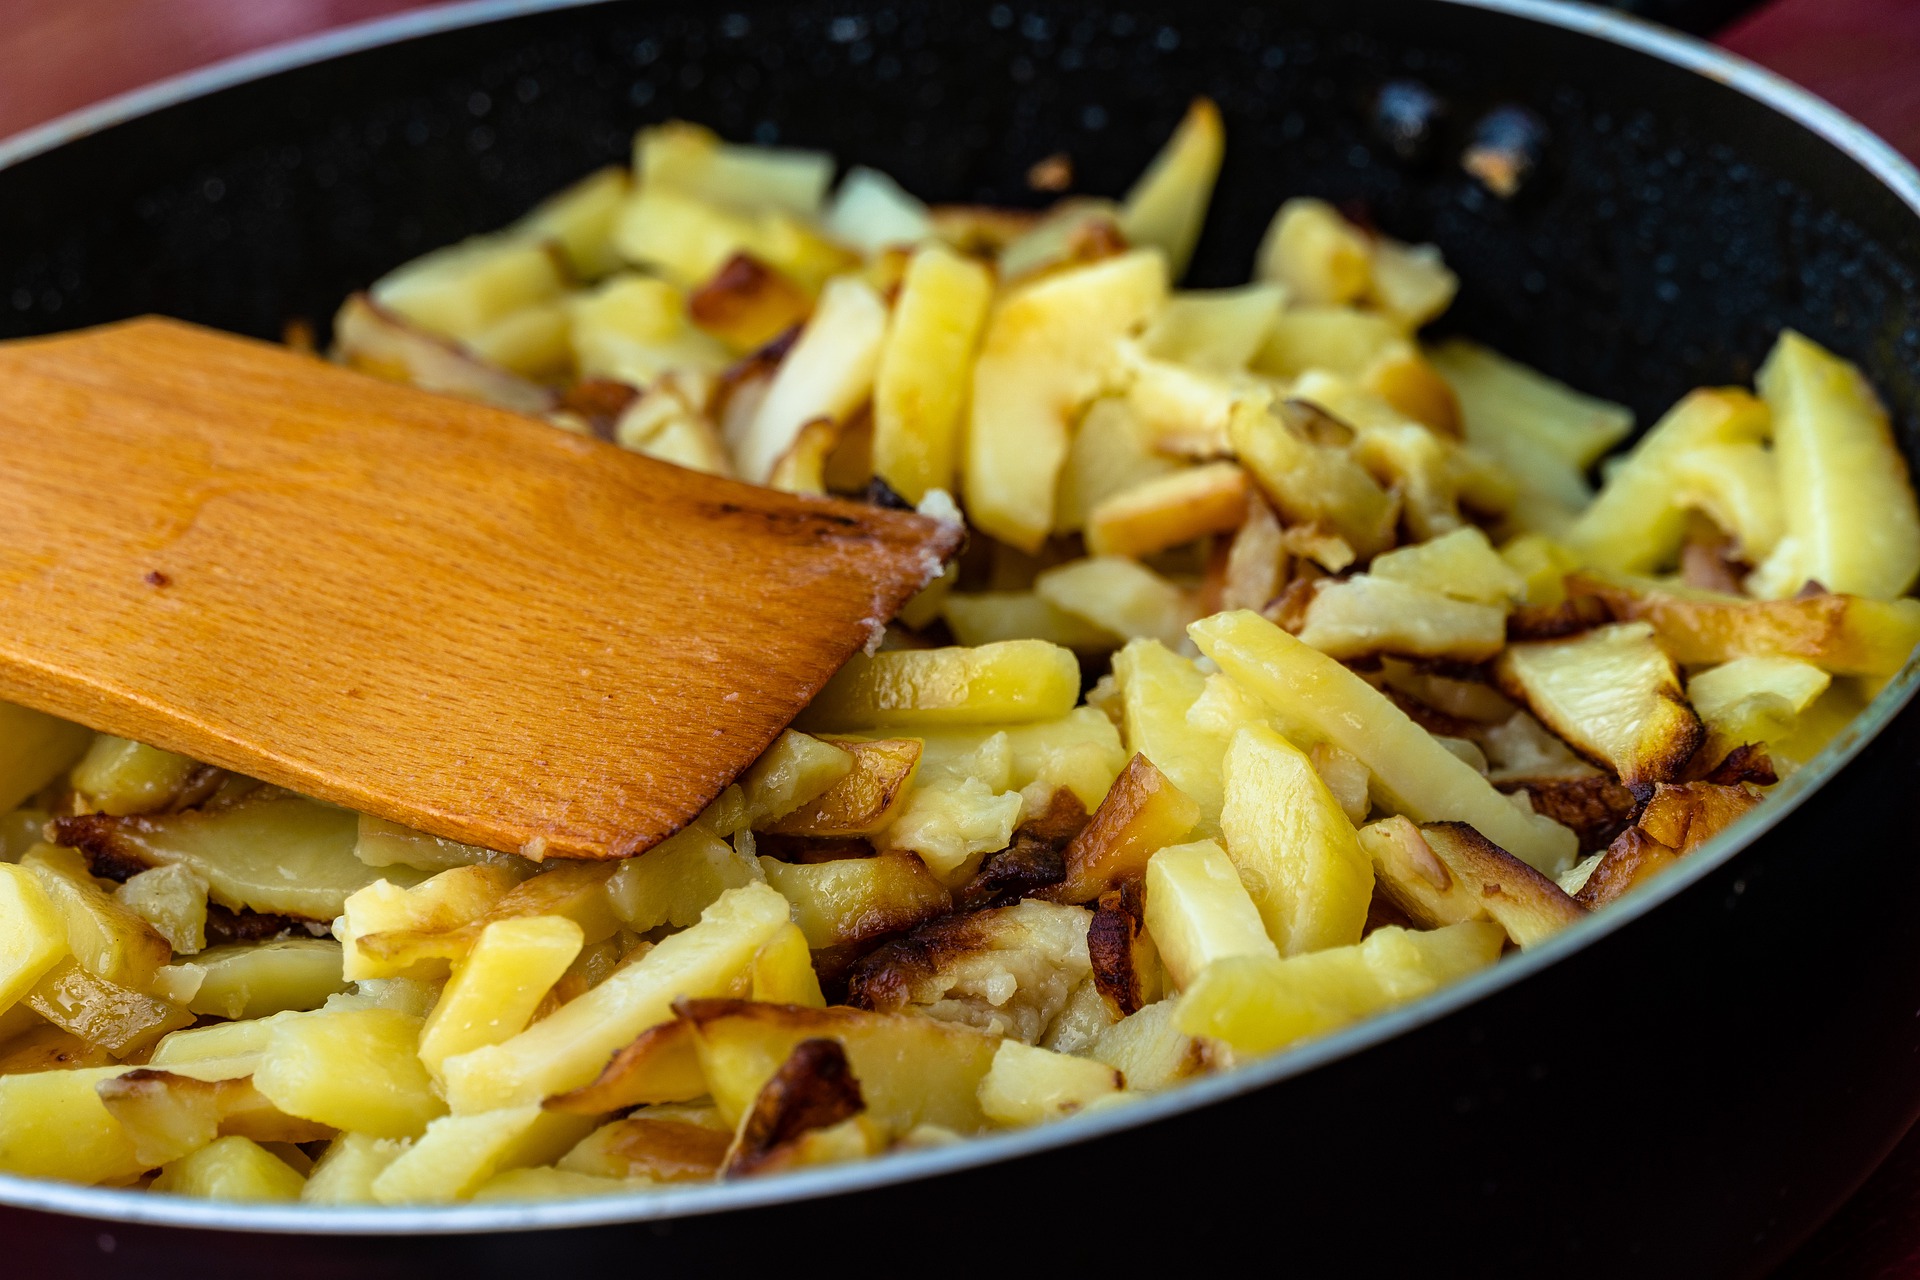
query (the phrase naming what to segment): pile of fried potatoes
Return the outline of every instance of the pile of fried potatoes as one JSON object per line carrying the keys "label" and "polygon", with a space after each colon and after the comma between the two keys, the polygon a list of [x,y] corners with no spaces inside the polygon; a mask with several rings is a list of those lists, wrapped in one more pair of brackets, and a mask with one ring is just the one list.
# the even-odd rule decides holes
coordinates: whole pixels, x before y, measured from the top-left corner
{"label": "pile of fried potatoes", "polygon": [[0,712],[0,1171],[230,1199],[399,1204],[612,1193],[856,1159],[1108,1107],[1339,1028],[1531,947],[1696,851],[1840,733],[1920,640],[1920,516],[1884,410],[1853,366],[1787,332],[1748,389],[1696,390],[1619,453],[1633,415],[1470,343],[1421,341],[1457,288],[1435,249],[1388,240],[1312,198],[1281,205],[1244,288],[1174,290],[1201,229],[1225,141],[1218,113],[1201,100],[1123,201],[1068,197],[1042,213],[924,205],[883,175],[810,152],[735,146],[686,123],[642,130],[631,169],[597,172],[510,226],[402,266],[340,309],[333,357],[364,371],[499,405],[686,467],[967,519],[972,545],[690,828],[625,862],[540,864],[439,839],[16,707]]}

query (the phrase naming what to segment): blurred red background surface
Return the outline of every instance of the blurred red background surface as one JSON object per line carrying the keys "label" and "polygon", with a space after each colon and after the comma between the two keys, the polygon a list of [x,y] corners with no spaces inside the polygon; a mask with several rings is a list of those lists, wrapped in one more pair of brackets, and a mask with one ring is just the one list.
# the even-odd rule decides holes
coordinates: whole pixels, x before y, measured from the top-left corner
{"label": "blurred red background surface", "polygon": [[[0,137],[129,89],[240,53],[399,11],[433,7],[431,0],[0,0]],[[1920,0],[1774,0],[1719,35],[1724,45],[1811,88],[1920,161]],[[1875,1175],[1785,1269],[1780,1280],[1904,1280],[1920,1276],[1920,1131],[1902,1142]]]}

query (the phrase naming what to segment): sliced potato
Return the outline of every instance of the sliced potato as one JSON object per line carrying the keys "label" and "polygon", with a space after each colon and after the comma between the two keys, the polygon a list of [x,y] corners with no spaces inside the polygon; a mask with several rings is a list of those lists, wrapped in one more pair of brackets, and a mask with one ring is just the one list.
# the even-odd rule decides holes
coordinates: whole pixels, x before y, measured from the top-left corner
{"label": "sliced potato", "polygon": [[1002,298],[990,319],[974,371],[963,480],[971,521],[984,532],[1026,552],[1037,550],[1054,523],[1054,499],[1073,421],[1113,376],[1117,354],[1114,341],[1144,324],[1167,294],[1167,263],[1158,251],[1140,250],[1024,283]]}
{"label": "sliced potato", "polygon": [[851,757],[852,769],[833,783],[826,790],[780,818],[757,828],[781,834],[828,837],[873,835],[887,827],[906,800],[921,755],[922,743],[910,738],[868,740],[846,739],[831,743]]}
{"label": "sliced potato", "polygon": [[715,274],[690,293],[687,299],[687,317],[703,331],[725,343],[732,351],[743,354],[754,352],[806,320],[814,305],[811,296],[778,271],[767,266],[751,254],[742,252],[731,257]]}
{"label": "sliced potato", "polygon": [[1217,832],[1223,794],[1219,768],[1228,736],[1191,723],[1188,715],[1207,688],[1207,679],[1187,660],[1155,640],[1134,640],[1115,656],[1113,668],[1120,685],[1125,743],[1148,760],[1201,809],[1196,832],[1201,835]]}
{"label": "sliced potato", "polygon": [[217,1079],[202,1079],[178,1073],[139,1068],[100,1082],[96,1092],[132,1142],[137,1159],[149,1167],[164,1165],[188,1155],[222,1136],[239,1136],[259,1142],[300,1143],[323,1140],[334,1136],[330,1127],[280,1113],[245,1076]]}
{"label": "sliced potato", "polygon": [[558,297],[567,283],[560,263],[547,243],[510,236],[482,236],[437,250],[398,268],[374,283],[370,291],[373,301],[429,333],[461,341],[472,338],[509,313]]}
{"label": "sliced potato", "polygon": [[1121,1072],[1128,1089],[1137,1091],[1162,1089],[1207,1071],[1216,1061],[1212,1045],[1183,1033],[1176,1025],[1180,1000],[1176,997],[1149,1004],[1101,1032],[1088,1056]]}
{"label": "sliced potato", "polygon": [[1788,736],[1799,717],[1830,685],[1831,677],[1815,665],[1790,657],[1743,657],[1697,672],[1688,681],[1686,695],[1712,736],[1705,754],[1713,758],[1746,743],[1769,743]]}
{"label": "sliced potato", "polygon": [[1198,613],[1197,605],[1187,592],[1137,561],[1114,555],[1095,555],[1044,571],[1035,579],[1034,593],[1059,609],[1123,638],[1152,638],[1171,645],[1180,644],[1186,626]]}
{"label": "sliced potato", "polygon": [[1072,436],[1060,474],[1053,526],[1055,533],[1080,532],[1092,510],[1107,499],[1140,484],[1175,473],[1181,464],[1157,449],[1156,429],[1139,414],[1125,397],[1107,396],[1096,399],[1088,406]]}
{"label": "sliced potato", "polygon": [[148,923],[104,891],[88,872],[84,858],[75,850],[42,844],[28,851],[18,864],[36,877],[61,919],[66,941],[76,960],[91,973],[112,982],[138,989],[150,989],[155,971],[171,958],[171,947]]}
{"label": "sliced potato", "polygon": [[1210,99],[1197,98],[1190,106],[1173,135],[1128,192],[1119,215],[1119,229],[1128,244],[1157,247],[1166,254],[1172,277],[1182,275],[1200,234],[1224,152],[1224,131],[1218,109]]}
{"label": "sliced potato", "polygon": [[0,702],[0,812],[10,811],[65,772],[89,751],[97,736],[83,726],[11,703]]}
{"label": "sliced potato", "polygon": [[121,738],[99,733],[70,775],[70,782],[90,810],[117,816],[171,808],[198,782],[211,782],[219,773],[187,757]]}
{"label": "sliced potato", "polygon": [[1212,372],[1232,372],[1245,368],[1261,347],[1285,301],[1285,288],[1271,283],[1256,283],[1236,288],[1179,292],[1171,295],[1147,327],[1141,340],[1145,353],[1151,357]]}
{"label": "sliced potato", "polygon": [[891,177],[875,169],[856,165],[849,169],[840,182],[824,218],[828,234],[871,255],[890,247],[915,245],[934,236],[936,228],[931,209],[905,191]]}
{"label": "sliced potato", "polygon": [[856,764],[850,750],[807,734],[785,729],[740,779],[749,824],[763,824],[783,817],[823,794],[846,777]]}
{"label": "sliced potato", "polygon": [[1121,1073],[1103,1063],[1009,1040],[1000,1042],[989,1070],[979,1085],[980,1110],[994,1125],[1017,1126],[1046,1122],[1076,1113],[1101,1100],[1116,1096],[1125,1086]]}
{"label": "sliced potato", "polygon": [[547,1163],[563,1155],[592,1129],[593,1119],[530,1105],[480,1113],[442,1116],[431,1121],[423,1134],[371,1181],[374,1199],[381,1204],[446,1203],[468,1198],[500,1170]]}
{"label": "sliced potato", "polygon": [[1032,722],[1065,716],[1078,700],[1079,668],[1070,651],[1042,641],[1023,639],[967,648],[886,651],[869,657],[856,655],[833,677],[796,721],[810,731],[846,731],[880,727],[935,727]]}
{"label": "sliced potato", "polygon": [[870,942],[947,913],[952,897],[919,859],[906,853],[863,858],[839,859],[809,864],[786,864],[767,857],[761,861],[769,883],[791,902],[793,915],[810,948],[817,951]]}
{"label": "sliced potato", "polygon": [[560,916],[536,916],[488,923],[470,952],[457,966],[422,1028],[418,1057],[436,1075],[448,1057],[502,1041],[524,1030],[539,1004],[580,953],[584,936],[578,923]]}
{"label": "sliced potato", "polygon": [[1523,812],[1366,682],[1258,615],[1243,611],[1200,620],[1189,631],[1202,652],[1276,713],[1293,741],[1331,742],[1367,765],[1383,802],[1418,821],[1466,821],[1533,867],[1553,875],[1572,863],[1578,842],[1572,832],[1557,822]]}
{"label": "sliced potato", "polygon": [[1397,579],[1364,574],[1320,585],[1308,605],[1298,635],[1304,643],[1335,658],[1348,659],[1380,654],[1390,654],[1476,663],[1488,660],[1500,651],[1506,640],[1506,614],[1499,607],[1455,598]]}
{"label": "sliced potato", "polygon": [[1058,902],[1091,902],[1122,882],[1142,875],[1153,852],[1184,839],[1202,817],[1199,806],[1175,786],[1145,755],[1135,754],[1080,833],[1068,844],[1064,852],[1065,879],[1042,896]]}
{"label": "sliced potato", "polygon": [[979,646],[1005,640],[1028,639],[1042,640],[1078,652],[1104,652],[1122,644],[1121,638],[1087,620],[1063,610],[1032,591],[1007,591],[1003,592],[951,593],[941,605],[941,613],[962,645]]}
{"label": "sliced potato", "polygon": [[612,230],[620,208],[630,191],[630,178],[624,167],[607,165],[549,197],[516,222],[509,231],[535,241],[549,241],[559,246],[573,274],[581,280],[594,280],[616,271],[621,263],[612,243]]}
{"label": "sliced potato", "polygon": [[1920,572],[1920,517],[1906,464],[1895,442],[1886,411],[1858,369],[1796,332],[1784,331],[1756,377],[1757,385],[1772,413],[1774,440],[1786,517],[1783,564],[1765,566],[1762,575],[1776,597],[1793,596],[1806,582],[1816,582],[1829,591],[1885,600],[1904,595]]}
{"label": "sliced potato", "polygon": [[421,1020],[391,1009],[356,1009],[291,1015],[273,1022],[253,1078],[255,1088],[283,1113],[340,1129],[391,1138],[414,1137],[422,1133],[430,1120],[446,1111],[417,1055]]}
{"label": "sliced potato", "polygon": [[1450,879],[1461,886],[1469,898],[1477,900],[1518,946],[1530,947],[1584,916],[1587,912],[1555,883],[1462,823],[1442,823],[1421,828],[1421,836],[1436,859],[1443,864]]}
{"label": "sliced potato", "polygon": [[146,1167],[135,1154],[133,1142],[99,1097],[97,1085],[128,1070],[124,1065],[92,1068],[0,1075],[0,1172],[29,1177],[58,1178],[81,1183],[124,1182],[140,1175]]}
{"label": "sliced potato", "polygon": [[1225,957],[1248,955],[1278,957],[1278,952],[1238,869],[1218,843],[1210,840],[1161,848],[1148,860],[1146,876],[1145,924],[1173,982],[1183,988],[1195,982],[1210,965]]}
{"label": "sliced potato", "polygon": [[217,1139],[192,1154],[166,1166],[149,1186],[152,1191],[196,1196],[229,1201],[298,1201],[305,1185],[305,1176],[257,1143],[245,1137],[231,1136]]}
{"label": "sliced potato", "polygon": [[761,483],[770,477],[778,460],[792,449],[807,424],[821,420],[843,424],[870,395],[885,336],[888,316],[885,304],[867,283],[849,275],[830,280],[811,319],[781,364],[745,434],[733,449],[742,477]]}
{"label": "sliced potato", "polygon": [[363,294],[350,295],[335,314],[333,358],[365,374],[530,415],[542,415],[553,407],[556,397],[549,388],[486,362],[461,345],[416,327]]}
{"label": "sliced potato", "polygon": [[1235,463],[1218,462],[1148,480],[1106,498],[1088,513],[1084,530],[1088,548],[1094,555],[1144,557],[1208,535],[1231,532],[1245,519],[1249,486],[1246,474]]}
{"label": "sliced potato", "polygon": [[1374,1012],[1418,998],[1497,960],[1506,934],[1492,922],[1467,922],[1428,932],[1412,932],[1392,926],[1377,929],[1362,943],[1286,958],[1252,955],[1229,957],[1209,967],[1181,997],[1175,1025],[1186,1034],[1224,1041],[1237,1053],[1263,1054],[1335,1029]]}
{"label": "sliced potato", "polygon": [[1250,410],[1235,413],[1228,426],[1233,449],[1267,498],[1289,523],[1322,525],[1342,538],[1359,554],[1367,557],[1390,546],[1397,517],[1397,504],[1364,469],[1340,448],[1314,442],[1306,433],[1315,411],[1284,405],[1282,415]]}
{"label": "sliced potato", "polygon": [[673,188],[721,204],[746,208],[773,207],[806,217],[819,213],[836,166],[831,155],[825,152],[728,143],[703,126],[677,120],[640,129],[634,137],[633,173],[639,185]]}
{"label": "sliced potato", "polygon": [[319,1009],[330,996],[347,990],[341,944],[330,939],[295,937],[257,943],[216,946],[159,971],[154,982],[155,989],[186,1006],[191,1013],[234,1019],[257,1019],[288,1010]]}
{"label": "sliced potato", "polygon": [[156,1042],[162,1035],[191,1023],[193,1015],[173,1001],[99,977],[70,956],[57,961],[25,994],[23,1003],[51,1023],[124,1059]]}
{"label": "sliced potato", "polygon": [[992,275],[985,266],[936,243],[918,250],[909,261],[880,358],[873,394],[873,470],[909,503],[918,504],[930,489],[952,489],[960,448],[960,432],[969,386],[972,358],[985,324],[992,293]]}
{"label": "sliced potato", "polygon": [[1491,605],[1508,605],[1522,598],[1528,589],[1525,579],[1495,550],[1482,531],[1470,525],[1425,542],[1399,547],[1375,557],[1367,570],[1373,577],[1403,582],[1453,598]]}
{"label": "sliced potato", "polygon": [[1920,640],[1920,601],[1905,599],[1881,601],[1846,595],[1818,594],[1792,600],[1757,601],[1617,575],[1581,573],[1568,577],[1568,591],[1598,597],[1617,619],[1651,624],[1662,648],[1681,664],[1720,663],[1747,656],[1797,657],[1836,675],[1888,676],[1899,670]]}
{"label": "sliced potato", "polygon": [[1372,280],[1371,249],[1368,238],[1323,200],[1296,197],[1282,204],[1267,230],[1258,251],[1255,270],[1259,279],[1283,283],[1294,301],[1305,304],[1349,304],[1364,296]]}

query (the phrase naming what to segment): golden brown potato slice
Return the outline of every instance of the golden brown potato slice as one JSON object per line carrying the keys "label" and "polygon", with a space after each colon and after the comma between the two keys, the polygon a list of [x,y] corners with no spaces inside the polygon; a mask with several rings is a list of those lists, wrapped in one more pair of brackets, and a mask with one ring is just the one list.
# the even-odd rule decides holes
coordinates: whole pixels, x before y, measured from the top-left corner
{"label": "golden brown potato slice", "polygon": [[1684,768],[1706,733],[1683,695],[1673,660],[1654,640],[1654,628],[1644,623],[1623,623],[1599,628],[1568,639],[1511,644],[1494,667],[1502,691],[1526,704],[1541,722],[1587,757],[1614,770],[1629,788],[1671,779]]}
{"label": "golden brown potato slice", "polygon": [[1646,834],[1681,855],[1689,854],[1733,823],[1763,799],[1765,794],[1752,784],[1722,785],[1706,782],[1658,785],[1636,823]]}
{"label": "golden brown potato slice", "polygon": [[804,320],[812,309],[812,299],[791,281],[750,254],[737,252],[712,278],[688,296],[688,314],[695,324],[739,353],[751,352]]}
{"label": "golden brown potato slice", "polygon": [[466,955],[488,925],[498,920],[540,916],[562,916],[580,925],[586,946],[604,940],[620,926],[608,893],[608,883],[621,868],[621,863],[573,863],[554,866],[512,888],[478,915],[464,920],[356,934],[350,945],[373,964],[401,968],[426,960],[456,960]]}
{"label": "golden brown potato slice", "polygon": [[139,1160],[150,1167],[171,1162],[205,1146],[219,1136],[237,1135],[261,1142],[303,1143],[331,1138],[336,1130],[326,1125],[284,1114],[257,1091],[248,1077],[206,1081],[166,1071],[138,1069],[103,1081],[96,1087],[101,1100],[126,1133]]}
{"label": "golden brown potato slice", "polygon": [[833,1038],[817,1037],[800,1041],[762,1087],[742,1120],[722,1173],[726,1177],[746,1176],[785,1166],[784,1156],[810,1131],[830,1128],[863,1112],[866,1106],[858,1081],[852,1074],[846,1050]]}
{"label": "golden brown potato slice", "polygon": [[1464,823],[1444,823],[1422,827],[1421,833],[1429,848],[1450,874],[1522,948],[1530,947],[1585,915],[1585,910],[1552,881],[1506,852]]}
{"label": "golden brown potato slice", "polygon": [[867,836],[878,832],[888,825],[905,799],[922,752],[921,741],[909,738],[866,740],[832,738],[825,740],[854,757],[852,768],[822,793],[761,829],[780,834],[822,837]]}
{"label": "golden brown potato slice", "polygon": [[193,1022],[193,1015],[181,1005],[95,975],[71,957],[59,961],[26,993],[23,1003],[49,1022],[124,1059],[158,1040],[161,1036]]}
{"label": "golden brown potato slice", "polygon": [[353,294],[343,304],[334,321],[334,359],[366,374],[535,416],[552,409],[555,393],[539,384],[481,360],[456,343],[413,326],[365,294]]}
{"label": "golden brown potato slice", "polygon": [[1486,904],[1478,900],[1435,853],[1418,826],[1398,814],[1359,828],[1359,838],[1374,867],[1376,889],[1417,927],[1431,929],[1465,921],[1489,918]]}
{"label": "golden brown potato slice", "polygon": [[738,1123],[765,1085],[801,1042],[825,1037],[841,1044],[872,1118],[894,1134],[903,1134],[921,1124],[935,1124],[959,1133],[975,1133],[986,1126],[977,1101],[978,1084],[989,1069],[998,1039],[975,1029],[916,1015],[882,1013],[846,1008],[811,1009],[731,1000],[681,1000],[678,1015],[694,1027],[701,1061],[714,1101],[728,1123]]}
{"label": "golden brown potato slice", "polygon": [[1108,497],[1088,513],[1085,529],[1086,544],[1092,554],[1145,557],[1199,538],[1237,529],[1245,518],[1249,485],[1245,471],[1232,462],[1215,462],[1148,480]]}
{"label": "golden brown potato slice", "polygon": [[787,864],[765,857],[760,860],[769,883],[791,903],[794,920],[815,952],[864,946],[947,913],[951,905],[951,893],[910,853],[888,853],[869,858],[844,858],[809,864]]}
{"label": "golden brown potato slice", "polygon": [[1065,880],[1042,895],[1055,902],[1082,903],[1093,901],[1124,881],[1144,874],[1147,861],[1156,850],[1184,839],[1201,819],[1200,808],[1143,755],[1136,753],[1083,829],[1065,849]]}
{"label": "golden brown potato slice", "polygon": [[1232,448],[1274,507],[1288,524],[1319,524],[1338,535],[1359,554],[1367,557],[1391,545],[1399,504],[1343,448],[1315,441],[1313,433],[1329,416],[1305,402],[1288,401],[1275,413],[1249,408],[1234,413],[1228,424]]}
{"label": "golden brown potato slice", "polygon": [[1590,910],[1596,909],[1618,898],[1676,863],[1679,855],[1637,827],[1632,827],[1616,838],[1596,864],[1575,897]]}
{"label": "golden brown potato slice", "polygon": [[631,1043],[619,1050],[592,1083],[545,1100],[545,1107],[593,1116],[610,1113],[639,1105],[684,1102],[702,1097],[706,1092],[705,1078],[701,1071],[690,1026],[678,1019],[649,1028]]}
{"label": "golden brown potato slice", "polygon": [[[715,1177],[724,1163],[733,1138],[729,1131],[687,1118],[688,1108],[656,1108],[600,1126],[557,1163],[562,1170],[622,1179],[637,1178],[655,1182],[703,1181]],[[686,1033],[691,1057],[691,1030]],[[692,1067],[698,1073],[697,1058]]]}
{"label": "golden brown potato slice", "polygon": [[1791,600],[1756,601],[1625,577],[1587,572],[1568,575],[1568,594],[1600,598],[1616,619],[1642,621],[1652,626],[1663,648],[1682,664],[1722,663],[1742,656],[1783,656],[1803,659],[1835,675],[1887,676],[1899,670],[1920,639],[1920,600],[1873,600],[1845,594],[1814,594]]}

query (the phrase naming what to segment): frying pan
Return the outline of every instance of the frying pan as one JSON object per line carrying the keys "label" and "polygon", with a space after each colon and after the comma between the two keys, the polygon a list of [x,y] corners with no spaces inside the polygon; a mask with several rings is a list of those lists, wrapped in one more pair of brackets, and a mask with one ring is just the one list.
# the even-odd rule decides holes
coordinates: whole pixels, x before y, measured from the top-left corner
{"label": "frying pan", "polygon": [[[1220,102],[1232,141],[1192,283],[1242,281],[1260,229],[1284,195],[1325,194],[1399,237],[1438,242],[1466,282],[1451,323],[1578,386],[1631,403],[1645,422],[1694,385],[1746,382],[1779,329],[1790,324],[1860,363],[1890,402],[1908,457],[1920,456],[1920,174],[1837,112],[1741,61],[1628,19],[1534,0],[1297,0],[1263,7],[1206,2],[1095,4],[546,3],[512,0],[435,10],[320,38],[137,93],[0,146],[0,337],[47,332],[152,310],[269,337],[291,316],[323,321],[343,294],[420,251],[502,223],[553,187],[622,153],[636,124],[682,115],[736,138],[814,146],[887,170],[928,199],[1019,201],[1031,162],[1067,150],[1085,191],[1122,189],[1198,91]],[[603,1266],[712,1272],[749,1266],[879,1268],[1209,1266],[1238,1256],[1293,1275],[1760,1275],[1856,1187],[1916,1115],[1920,1045],[1920,865],[1912,832],[1920,727],[1912,663],[1846,734],[1727,837],[1621,904],[1433,998],[1284,1055],[1129,1108],[963,1145],[776,1179],[603,1200],[373,1211],[223,1204],[0,1178],[10,1263],[50,1273],[483,1274]],[[1542,125],[1533,176],[1510,201],[1481,188],[1456,159],[1486,112],[1521,105]],[[1448,109],[1406,159],[1382,141],[1372,107],[1383,82],[1420,80]]]}

